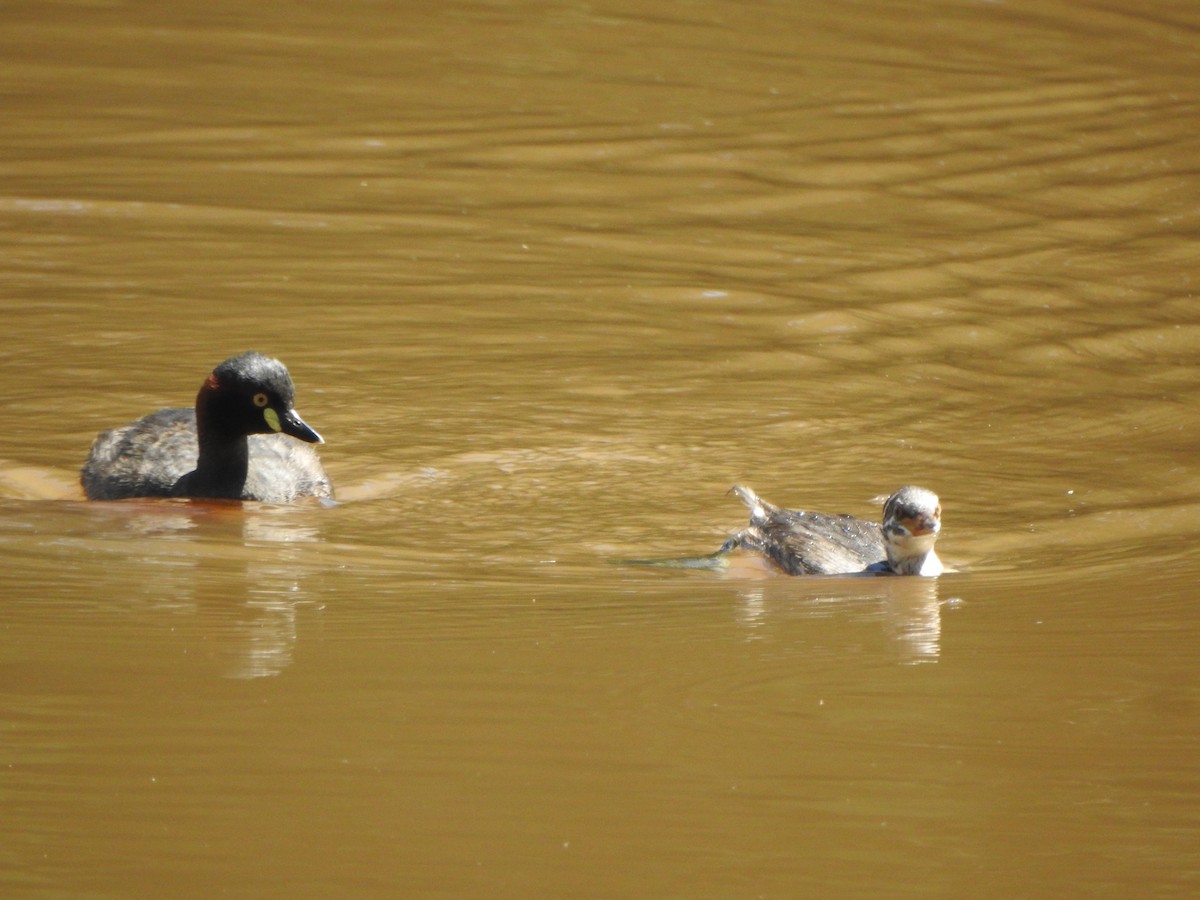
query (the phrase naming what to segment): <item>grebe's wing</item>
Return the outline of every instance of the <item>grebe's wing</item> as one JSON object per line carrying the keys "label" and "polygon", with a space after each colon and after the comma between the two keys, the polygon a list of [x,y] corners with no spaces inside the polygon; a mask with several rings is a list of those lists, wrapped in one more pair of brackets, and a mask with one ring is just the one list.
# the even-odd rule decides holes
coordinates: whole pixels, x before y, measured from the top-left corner
{"label": "grebe's wing", "polygon": [[847,515],[833,515],[781,508],[761,499],[754,491],[743,486],[736,486],[730,490],[750,509],[750,526],[731,537],[723,550],[739,546],[747,550],[763,553],[789,574],[850,574],[862,572],[873,564],[886,561],[886,552],[880,527],[875,523]]}

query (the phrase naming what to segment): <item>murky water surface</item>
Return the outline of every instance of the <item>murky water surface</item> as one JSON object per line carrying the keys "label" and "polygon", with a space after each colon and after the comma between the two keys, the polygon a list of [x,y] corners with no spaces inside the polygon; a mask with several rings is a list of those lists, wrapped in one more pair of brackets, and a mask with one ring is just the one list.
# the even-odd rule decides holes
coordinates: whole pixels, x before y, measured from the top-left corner
{"label": "murky water surface", "polygon": [[[15,4],[0,27],[5,112],[0,124],[0,391],[0,887],[7,896],[1190,896],[1200,889],[1200,682],[1198,647],[1200,371],[1197,7],[1185,2],[615,3]],[[75,476],[95,433],[164,405],[188,405],[213,364],[251,346],[287,362],[343,503],[335,507],[82,502]],[[959,571],[938,579],[790,579],[745,562],[723,572],[626,568],[614,559],[707,554],[746,519],[726,488],[739,481],[784,505],[875,516],[877,497],[908,481],[938,490],[946,512],[941,555]]]}

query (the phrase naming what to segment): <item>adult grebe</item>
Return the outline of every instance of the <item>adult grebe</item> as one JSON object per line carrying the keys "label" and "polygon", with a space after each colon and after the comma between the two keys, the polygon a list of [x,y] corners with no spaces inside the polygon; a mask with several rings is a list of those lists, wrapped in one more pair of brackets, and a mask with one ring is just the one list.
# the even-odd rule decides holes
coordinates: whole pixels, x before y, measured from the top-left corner
{"label": "adult grebe", "polygon": [[286,368],[276,359],[248,351],[224,361],[206,378],[197,395],[195,408],[162,409],[128,425],[103,432],[95,439],[80,478],[88,499],[107,500],[135,497],[186,497],[255,500],[282,503],[306,496],[332,498],[332,488],[315,451],[305,444],[324,442],[320,435],[302,420],[294,408],[294,387]]}

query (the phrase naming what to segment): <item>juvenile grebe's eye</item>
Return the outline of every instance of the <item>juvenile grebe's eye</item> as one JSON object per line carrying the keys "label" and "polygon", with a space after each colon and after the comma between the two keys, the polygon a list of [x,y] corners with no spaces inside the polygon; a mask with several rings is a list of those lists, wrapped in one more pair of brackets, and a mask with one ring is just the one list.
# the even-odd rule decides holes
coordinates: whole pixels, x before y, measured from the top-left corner
{"label": "juvenile grebe's eye", "polygon": [[264,408],[269,404],[269,397],[263,392],[258,392],[252,397],[255,407]]}

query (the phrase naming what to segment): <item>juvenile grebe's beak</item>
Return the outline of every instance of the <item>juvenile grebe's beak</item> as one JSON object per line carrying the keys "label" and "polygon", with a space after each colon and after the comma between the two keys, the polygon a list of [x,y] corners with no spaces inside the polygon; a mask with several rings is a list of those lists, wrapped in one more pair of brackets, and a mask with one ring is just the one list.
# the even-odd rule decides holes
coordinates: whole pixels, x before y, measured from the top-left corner
{"label": "juvenile grebe's beak", "polygon": [[898,519],[899,523],[907,530],[908,534],[915,537],[919,536],[936,535],[940,529],[940,520],[933,516],[925,513],[921,513],[915,516]]}

